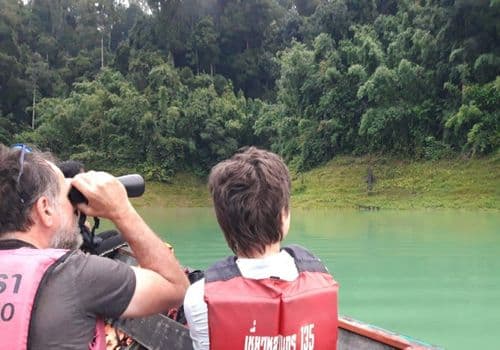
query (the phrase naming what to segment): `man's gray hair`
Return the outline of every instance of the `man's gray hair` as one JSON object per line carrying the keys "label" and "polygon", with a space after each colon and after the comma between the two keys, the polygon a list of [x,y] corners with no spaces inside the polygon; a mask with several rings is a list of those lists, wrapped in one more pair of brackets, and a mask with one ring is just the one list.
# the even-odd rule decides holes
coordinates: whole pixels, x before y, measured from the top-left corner
{"label": "man's gray hair", "polygon": [[[40,197],[46,196],[53,205],[57,205],[57,198],[61,190],[59,184],[56,173],[49,162],[55,160],[51,154],[36,151],[27,152],[21,149],[12,149],[0,144],[0,236],[6,233],[19,231],[24,232],[28,231],[33,224],[33,220],[31,217],[31,210],[33,206]],[[21,152],[25,152],[23,160],[21,156]],[[19,178],[19,176],[22,170],[22,174]]]}

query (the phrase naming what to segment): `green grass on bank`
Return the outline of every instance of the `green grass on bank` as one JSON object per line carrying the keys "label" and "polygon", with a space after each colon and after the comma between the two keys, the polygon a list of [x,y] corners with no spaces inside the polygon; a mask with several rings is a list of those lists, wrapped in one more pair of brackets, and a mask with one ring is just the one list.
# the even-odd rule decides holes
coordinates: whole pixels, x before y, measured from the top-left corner
{"label": "green grass on bank", "polygon": [[[338,157],[324,166],[294,177],[292,204],[298,207],[346,207],[371,206],[402,209],[417,208],[463,208],[500,209],[500,157],[470,160],[459,160],[421,161],[417,162],[380,158],[375,160],[367,158]],[[366,182],[367,170],[371,164],[376,180],[372,191],[368,191]]]}
{"label": "green grass on bank", "polygon": [[[360,206],[373,206],[386,209],[435,208],[500,209],[500,157],[496,155],[487,158],[468,160],[460,159],[433,161],[411,161],[386,158],[354,157],[337,157],[325,165],[305,173],[292,175],[292,206],[306,208],[328,207],[353,208]],[[190,207],[211,206],[205,181],[188,174],[181,174],[176,176],[171,184],[148,183],[146,193],[142,198],[134,199],[134,204],[138,206]],[[372,190],[368,191],[366,182],[367,170],[371,166],[376,180]]]}
{"label": "green grass on bank", "polygon": [[175,176],[171,183],[146,182],[146,190],[143,197],[131,199],[134,206],[142,207],[146,206],[165,207],[206,207],[211,206],[208,190],[204,179],[200,179],[193,175],[182,173]]}

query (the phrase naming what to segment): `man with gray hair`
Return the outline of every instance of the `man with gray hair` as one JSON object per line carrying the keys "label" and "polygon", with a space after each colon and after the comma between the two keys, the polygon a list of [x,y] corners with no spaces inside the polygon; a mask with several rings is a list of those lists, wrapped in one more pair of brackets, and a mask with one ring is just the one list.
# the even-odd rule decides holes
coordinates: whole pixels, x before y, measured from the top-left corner
{"label": "man with gray hair", "polygon": [[[1,349],[105,349],[102,319],[124,317],[139,317],[163,311],[180,305],[189,282],[180,266],[170,250],[152,231],[137,213],[129,201],[124,187],[115,177],[103,172],[89,172],[80,174],[72,179],[65,179],[49,155],[34,151],[25,145],[17,145],[11,148],[0,145],[0,287],[0,329]],[[133,251],[141,268],[128,266],[110,259],[85,254],[77,249],[82,243],[77,222],[78,210],[90,216],[97,216],[111,220],[121,232]],[[68,200],[68,192],[73,185],[89,201],[75,206]]]}

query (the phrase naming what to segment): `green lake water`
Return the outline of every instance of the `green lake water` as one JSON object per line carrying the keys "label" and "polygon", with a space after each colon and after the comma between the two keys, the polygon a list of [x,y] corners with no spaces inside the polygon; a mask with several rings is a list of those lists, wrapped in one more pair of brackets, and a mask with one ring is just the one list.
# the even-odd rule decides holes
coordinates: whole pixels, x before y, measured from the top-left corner
{"label": "green lake water", "polygon": [[[367,212],[343,210],[293,210],[291,229],[286,242],[302,244],[322,259],[340,285],[339,313],[449,349],[474,349],[499,348],[500,339],[500,214],[492,212],[448,211],[389,211]],[[230,254],[211,208],[182,209],[165,209],[149,208],[139,210],[144,218],[163,238],[174,246],[176,255],[183,265],[203,269],[216,260]]]}

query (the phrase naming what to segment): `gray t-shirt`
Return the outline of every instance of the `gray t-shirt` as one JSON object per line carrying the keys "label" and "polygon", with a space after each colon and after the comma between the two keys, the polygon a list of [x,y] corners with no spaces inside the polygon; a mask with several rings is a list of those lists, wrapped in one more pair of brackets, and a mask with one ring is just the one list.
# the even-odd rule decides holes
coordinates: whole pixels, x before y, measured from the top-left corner
{"label": "gray t-shirt", "polygon": [[56,266],[39,290],[39,294],[33,314],[31,330],[31,345],[29,350],[64,349],[74,350],[78,349],[87,350],[89,342],[94,338],[96,316],[115,318],[119,317],[125,310],[129,304],[134,292],[136,283],[134,271],[126,264],[106,258],[85,254],[79,251],[74,251],[68,256],[65,261]]}

